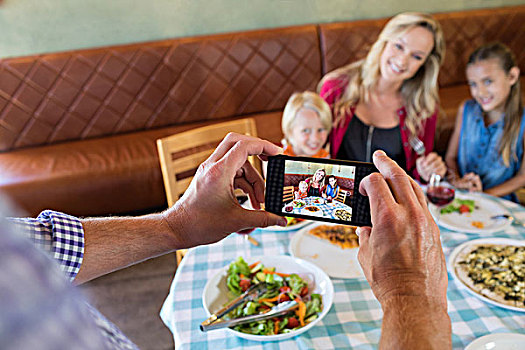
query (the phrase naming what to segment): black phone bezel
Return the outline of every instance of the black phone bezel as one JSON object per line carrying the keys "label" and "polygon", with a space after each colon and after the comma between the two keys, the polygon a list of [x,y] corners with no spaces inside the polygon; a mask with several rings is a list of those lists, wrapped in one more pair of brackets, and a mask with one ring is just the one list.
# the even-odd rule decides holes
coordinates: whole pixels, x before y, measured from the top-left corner
{"label": "black phone bezel", "polygon": [[[370,207],[368,197],[364,196],[359,193],[359,183],[363,178],[371,173],[379,171],[372,163],[332,159],[328,159],[305,157],[298,157],[283,155],[269,157],[268,162],[266,184],[265,209],[267,211],[282,216],[296,217],[309,220],[320,221],[355,226],[371,226]],[[352,220],[350,221],[321,217],[290,213],[285,213],[281,212],[283,204],[282,196],[284,181],[285,160],[316,163],[319,164],[330,164],[350,166],[356,166],[354,181],[354,190],[351,198],[352,202]]]}

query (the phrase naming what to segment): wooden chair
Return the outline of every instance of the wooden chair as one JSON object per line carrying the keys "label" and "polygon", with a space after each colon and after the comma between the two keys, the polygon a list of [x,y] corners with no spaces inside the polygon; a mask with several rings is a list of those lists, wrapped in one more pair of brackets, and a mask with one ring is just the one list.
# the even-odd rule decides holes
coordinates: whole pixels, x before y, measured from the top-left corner
{"label": "wooden chair", "polygon": [[344,204],[345,204],[346,197],[347,195],[347,191],[345,190],[340,189],[338,194],[336,198],[334,199],[336,200]]}
{"label": "wooden chair", "polygon": [[[169,206],[172,206],[183,194],[189,185],[199,165],[210,156],[223,138],[230,132],[234,132],[253,136],[257,136],[255,122],[251,117],[243,119],[209,125],[166,137],[157,140],[157,146],[167,200]],[[250,157],[250,161],[259,172],[261,172],[261,165],[258,157]],[[179,264],[186,251],[180,249],[177,253],[177,264]],[[239,194],[243,194],[241,190]]]}
{"label": "wooden chair", "polygon": [[285,186],[283,189],[283,203],[290,201],[294,199],[294,186]]}

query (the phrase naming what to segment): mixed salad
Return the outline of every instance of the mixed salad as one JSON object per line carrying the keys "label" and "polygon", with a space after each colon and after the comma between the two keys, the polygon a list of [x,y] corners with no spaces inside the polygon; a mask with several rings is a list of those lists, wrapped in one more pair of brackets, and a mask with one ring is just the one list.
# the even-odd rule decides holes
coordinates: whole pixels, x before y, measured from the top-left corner
{"label": "mixed salad", "polygon": [[288,314],[270,319],[239,325],[232,328],[237,331],[257,335],[273,335],[287,333],[304,326],[316,319],[322,310],[322,297],[318,294],[310,294],[308,283],[297,274],[287,274],[276,272],[274,267],[266,267],[259,262],[249,265],[240,257],[229,265],[227,276],[227,288],[237,297],[254,284],[265,282],[271,286],[267,291],[255,300],[244,303],[230,312],[226,318],[231,319],[250,315],[264,313],[283,301],[294,300],[300,305],[297,309],[291,310]]}
{"label": "mixed salad", "polygon": [[452,203],[446,206],[440,210],[441,215],[442,214],[448,214],[456,212],[462,214],[467,213],[471,213],[474,211],[475,207],[475,201],[470,199],[463,199],[455,198],[452,202]]}
{"label": "mixed salad", "polygon": [[285,217],[287,221],[287,227],[289,227],[300,223],[305,220],[304,219],[292,217]]}

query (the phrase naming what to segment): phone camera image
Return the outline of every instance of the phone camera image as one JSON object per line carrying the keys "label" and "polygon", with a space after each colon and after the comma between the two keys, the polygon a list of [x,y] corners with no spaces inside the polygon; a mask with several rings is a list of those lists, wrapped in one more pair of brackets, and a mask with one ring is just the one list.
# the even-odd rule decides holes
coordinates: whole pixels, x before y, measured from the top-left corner
{"label": "phone camera image", "polygon": [[349,203],[354,191],[355,166],[351,166],[332,164],[322,164],[304,161],[299,161],[285,160],[283,191],[283,201],[282,214],[294,213],[307,216],[328,218],[329,219],[341,220],[350,222],[352,217],[352,208]]}
{"label": "phone camera image", "polygon": [[370,211],[368,198],[361,195],[357,190],[360,180],[376,169],[370,163],[366,163],[284,156],[278,156],[269,158],[266,198],[266,210],[284,216],[288,216],[353,225],[370,225]]}

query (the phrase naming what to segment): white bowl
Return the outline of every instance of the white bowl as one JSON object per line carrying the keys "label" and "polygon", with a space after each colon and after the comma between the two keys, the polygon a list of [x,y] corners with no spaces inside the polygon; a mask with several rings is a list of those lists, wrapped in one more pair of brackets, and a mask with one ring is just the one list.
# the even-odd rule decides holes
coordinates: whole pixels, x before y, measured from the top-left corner
{"label": "white bowl", "polygon": [[[266,267],[275,267],[276,271],[289,274],[293,273],[312,276],[314,285],[313,289],[309,292],[320,294],[322,297],[323,308],[317,319],[303,327],[285,334],[269,335],[254,335],[240,332],[227,328],[227,331],[239,337],[251,340],[260,341],[273,341],[286,339],[294,337],[307,331],[318,323],[329,311],[332,305],[333,301],[334,290],[332,282],[326,273],[318,267],[311,263],[301,259],[282,255],[284,256],[273,256],[251,257],[244,259],[250,264],[259,261]],[[210,310],[214,312],[222,307],[229,301],[228,297],[229,293],[226,283],[228,265],[223,268],[206,283],[202,297],[203,305],[208,315],[211,315]]]}

